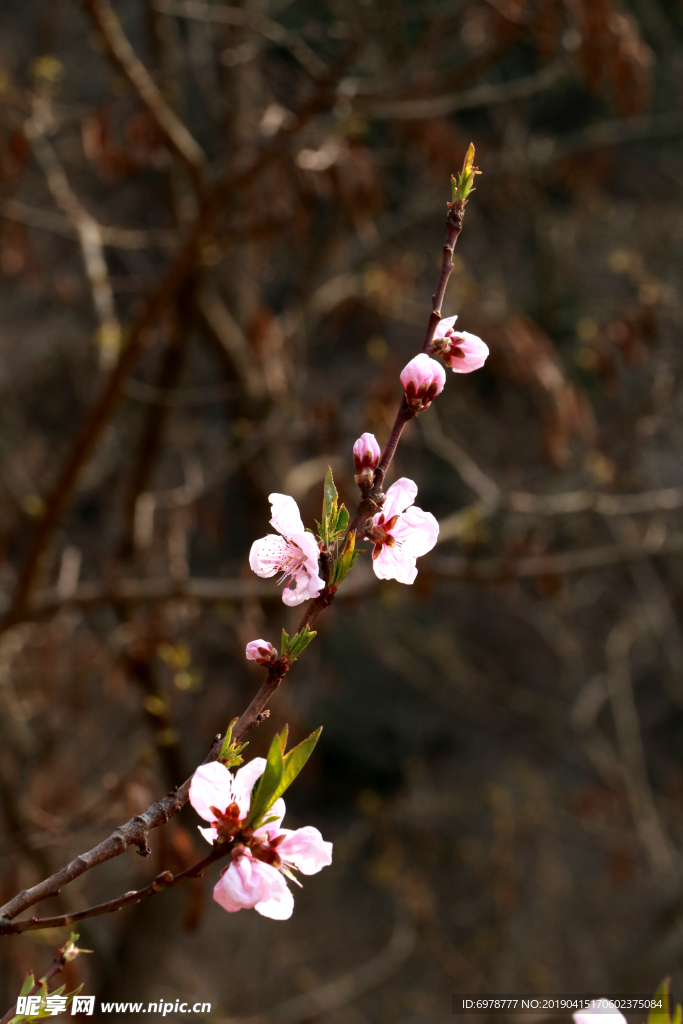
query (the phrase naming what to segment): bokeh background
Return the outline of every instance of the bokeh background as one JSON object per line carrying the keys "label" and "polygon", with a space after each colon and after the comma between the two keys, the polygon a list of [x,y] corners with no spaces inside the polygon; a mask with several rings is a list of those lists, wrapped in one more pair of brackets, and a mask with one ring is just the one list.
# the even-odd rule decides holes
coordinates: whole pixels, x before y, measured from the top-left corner
{"label": "bokeh background", "polygon": [[[0,596],[6,615],[0,642],[0,791],[3,900],[59,867],[186,777],[257,688],[263,673],[243,660],[246,641],[294,626],[274,581],[257,581],[246,563],[250,543],[268,530],[270,491],[292,493],[312,526],[329,463],[347,506],[356,503],[350,445],[365,429],[386,440],[400,396],[398,372],[420,345],[440,264],[450,178],[473,140],[482,174],[469,204],[443,312],[488,342],[492,357],[480,373],[450,377],[442,397],[406,431],[391,473],[416,479],[420,505],[440,518],[440,540],[411,587],[375,581],[366,554],[319,623],[319,634],[272,701],[272,717],[252,735],[248,755],[263,754],[274,731],[287,721],[296,740],[323,724],[320,746],[288,796],[288,826],[315,824],[335,845],[334,866],[305,882],[288,923],[224,912],[210,900],[214,875],[79,928],[91,955],[72,964],[65,980],[105,999],[211,1001],[211,1020],[263,1024],[446,1024],[455,992],[651,992],[667,973],[683,993],[683,681],[682,470],[683,6],[679,0],[250,0],[113,0],[117,22],[163,98],[150,112],[97,24],[95,2],[29,0],[0,4]],[[204,855],[191,808],[153,834],[147,861],[130,852],[80,879],[39,911],[61,913],[115,896]],[[165,291],[101,421],[89,421],[137,318],[194,227],[206,183],[232,181],[179,280]],[[27,969],[44,970],[65,934],[37,932],[1,940],[0,996],[9,1006]],[[85,423],[94,441],[20,602],[16,584]],[[180,157],[159,119],[159,108],[184,123],[196,142]]]}

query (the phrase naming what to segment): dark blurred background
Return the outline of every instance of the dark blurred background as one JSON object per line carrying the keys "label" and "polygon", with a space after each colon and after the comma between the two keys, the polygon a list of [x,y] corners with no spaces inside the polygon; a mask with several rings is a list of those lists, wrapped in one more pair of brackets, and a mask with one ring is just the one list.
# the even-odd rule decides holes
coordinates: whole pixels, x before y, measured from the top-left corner
{"label": "dark blurred background", "polygon": [[[188,775],[258,686],[263,672],[244,662],[244,643],[295,625],[274,584],[249,573],[248,546],[268,529],[270,491],[292,493],[312,526],[329,463],[347,506],[356,503],[350,445],[366,429],[385,442],[400,398],[398,372],[420,345],[440,264],[449,181],[473,139],[482,174],[469,204],[443,311],[488,342],[492,356],[482,372],[449,378],[443,395],[405,434],[391,473],[416,479],[419,505],[440,518],[441,538],[411,587],[376,581],[365,555],[272,704],[272,717],[252,736],[247,755],[264,754],[274,729],[288,721],[295,739],[324,724],[316,754],[289,794],[286,826],[315,825],[335,844],[334,864],[297,891],[294,917],[282,924],[245,912],[229,916],[210,900],[214,875],[79,928],[92,953],[70,966],[66,983],[106,999],[210,1001],[215,1021],[419,1024],[451,1020],[451,995],[460,992],[651,992],[667,973],[683,993],[683,661],[682,487],[683,3],[678,0],[246,0],[113,0],[119,23],[167,105],[195,136],[208,182],[251,166],[230,190],[182,280],[165,297],[40,559],[31,593],[0,636],[0,791],[3,900],[61,866]],[[76,0],[3,2],[0,41],[0,601],[12,609],[18,575],[54,483],[127,338],[126,333],[193,226],[202,192],[85,7]],[[84,876],[39,912],[67,912],[117,895],[203,856],[196,815],[188,808],[152,836],[152,858],[127,854]],[[0,995],[8,1006],[28,968],[45,969],[66,934],[55,931],[3,939]]]}

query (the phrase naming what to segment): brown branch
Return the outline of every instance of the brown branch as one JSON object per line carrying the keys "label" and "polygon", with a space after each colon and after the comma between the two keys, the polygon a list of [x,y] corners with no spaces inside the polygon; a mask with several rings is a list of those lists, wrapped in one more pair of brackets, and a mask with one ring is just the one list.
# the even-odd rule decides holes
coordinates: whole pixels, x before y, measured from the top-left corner
{"label": "brown branch", "polygon": [[[183,807],[188,798],[191,781],[191,776],[177,789],[154,803],[141,815],[136,815],[123,825],[118,827],[110,836],[86,853],[79,856],[59,871],[31,888],[20,893],[0,908],[0,922],[6,923],[41,900],[58,894],[64,886],[79,877],[88,870],[122,853],[130,846],[136,846],[143,857],[149,854],[147,839],[150,830],[164,824]],[[217,760],[221,747],[221,737],[217,736],[203,764]]]}
{"label": "brown branch", "polygon": [[431,559],[429,568],[440,577],[476,582],[496,583],[515,579],[559,575],[605,568],[609,566],[644,560],[654,556],[673,557],[683,555],[683,535],[679,534],[652,546],[644,542],[627,542],[553,554],[514,558],[478,559],[474,560],[458,557]]}
{"label": "brown branch", "polygon": [[202,169],[206,161],[204,152],[183,123],[168,104],[144,65],[136,55],[120,25],[118,18],[106,0],[83,0],[85,7],[97,27],[103,35],[108,54],[127,77],[141,101],[154,119],[172,149],[185,164],[199,186],[202,182]]}
{"label": "brown branch", "polygon": [[172,298],[183,286],[195,269],[197,252],[208,231],[220,214],[226,201],[254,178],[286,149],[290,136],[301,130],[313,116],[334,101],[333,83],[329,82],[321,86],[314,96],[304,105],[291,126],[282,130],[278,137],[254,157],[250,156],[245,166],[232,168],[216,185],[201,207],[184,243],[147,301],[130,330],[117,364],[107,380],[102,395],[87,417],[76,437],[66,461],[46,500],[46,510],[32,537],[20,572],[12,605],[2,618],[1,630],[23,619],[40,566],[41,558],[72,495],[80,472],[94,450],[122,395],[123,386],[145,348],[153,327]]}
{"label": "brown branch", "polygon": [[[147,837],[150,829],[164,823],[181,808],[188,798],[191,781],[191,776],[179,789],[152,805],[143,815],[135,817],[114,831],[111,836],[87,853],[78,857],[63,869],[32,888],[17,895],[0,909],[0,930],[21,912],[44,898],[58,894],[63,886],[93,867],[125,851],[128,846],[135,845],[144,856],[148,853]],[[291,666],[291,662],[283,659],[269,669],[266,680],[236,724],[232,734],[233,742],[239,742],[246,733],[261,722],[267,715],[265,708]],[[394,428],[382,458],[375,479],[381,483],[392,459],[403,427],[407,421],[407,407],[404,400],[398,410]],[[305,611],[299,626],[299,631],[313,623],[322,610],[333,601],[337,588],[327,585]],[[450,204],[447,227],[450,256],[462,225],[463,204]],[[444,250],[444,260],[435,298],[442,300],[452,263]],[[364,509],[375,504],[375,497],[366,492],[362,494],[353,522],[362,525]],[[220,737],[216,737],[206,761],[216,760],[220,751]],[[379,489],[377,482],[373,486],[376,494]],[[29,593],[24,584],[25,597]]]}
{"label": "brown branch", "polygon": [[139,890],[129,892],[120,897],[85,909],[70,915],[60,915],[43,918],[34,917],[20,922],[0,922],[0,934],[15,934],[27,931],[69,926],[86,919],[117,911],[174,886],[185,880],[200,877],[205,869],[213,863],[229,854],[232,848],[232,843],[223,843],[214,846],[211,852],[198,862],[174,876],[168,871],[162,872],[147,886]]}
{"label": "brown branch", "polygon": [[240,7],[214,3],[208,3],[202,0],[156,0],[155,9],[162,14],[213,23],[241,26],[260,35],[279,46],[288,49],[313,79],[320,80],[329,76],[329,68],[301,37],[273,20],[258,12],[244,9]]}

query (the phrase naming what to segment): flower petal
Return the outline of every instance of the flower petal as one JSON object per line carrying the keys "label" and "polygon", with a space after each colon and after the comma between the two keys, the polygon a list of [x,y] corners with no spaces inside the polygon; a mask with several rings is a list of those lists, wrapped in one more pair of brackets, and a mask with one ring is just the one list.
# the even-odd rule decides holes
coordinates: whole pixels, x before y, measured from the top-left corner
{"label": "flower petal", "polygon": [[324,841],[319,830],[312,826],[307,826],[296,830],[281,829],[279,835],[285,834],[286,838],[277,847],[279,853],[283,860],[291,864],[298,870],[306,875],[313,875],[332,863],[333,843]]}
{"label": "flower petal", "polygon": [[266,818],[274,818],[274,820],[262,826],[255,831],[255,835],[271,837],[271,832],[273,837],[280,831],[280,825],[285,815],[286,811],[285,803],[282,798],[278,798],[267,813]]}
{"label": "flower petal", "polygon": [[459,347],[464,354],[464,358],[451,355],[447,358],[450,368],[456,373],[467,373],[475,371],[483,366],[489,354],[489,348],[479,337],[467,332],[456,332],[453,337],[453,342],[459,342]]}
{"label": "flower petal", "polygon": [[271,895],[270,899],[257,903],[254,908],[261,915],[274,920],[285,920],[291,917],[294,907],[294,899],[292,894],[284,880],[283,876],[278,873],[279,877],[282,882],[282,889],[275,895]]}
{"label": "flower petal", "polygon": [[232,799],[238,803],[242,817],[247,816],[251,803],[251,794],[255,783],[265,770],[266,760],[261,757],[256,757],[239,768],[232,779]]}
{"label": "flower petal", "polygon": [[445,337],[449,330],[453,328],[456,320],[458,319],[457,315],[440,320],[436,328],[434,338],[441,338]]}
{"label": "flower petal", "polygon": [[305,530],[296,501],[290,496],[273,492],[269,497],[272,509],[271,524],[285,537],[289,539],[295,534],[304,534]]}
{"label": "flower petal", "polygon": [[287,557],[288,549],[287,541],[283,537],[276,535],[268,535],[253,542],[250,552],[249,561],[251,569],[260,577],[267,578],[277,574]]}
{"label": "flower petal", "polygon": [[402,477],[393,483],[387,490],[384,504],[382,508],[382,512],[386,521],[393,517],[396,513],[401,513],[414,503],[418,489],[416,483],[408,478]]}
{"label": "flower petal", "polygon": [[217,833],[215,829],[211,827],[207,828],[198,825],[198,830],[206,841],[213,845],[215,840],[217,836]]}
{"label": "flower petal", "polygon": [[400,547],[391,548],[387,545],[383,545],[378,557],[372,561],[373,569],[377,577],[381,579],[393,579],[405,584],[412,584],[417,576],[417,570],[414,557]]}
{"label": "flower petal", "polygon": [[215,814],[209,809],[213,806],[223,812],[233,800],[232,792],[232,776],[228,769],[221,763],[216,761],[200,766],[194,773],[190,787],[189,799],[193,807],[198,814],[207,821],[212,822],[216,820]]}
{"label": "flower petal", "polygon": [[229,912],[235,912],[241,909],[251,909],[258,903],[271,897],[272,880],[268,872],[280,875],[276,868],[253,859],[249,854],[232,861],[215,886],[213,894],[216,902]]}
{"label": "flower petal", "polygon": [[439,524],[435,517],[430,513],[412,505],[399,519],[392,532],[404,552],[413,557],[419,557],[430,551],[436,544],[439,532]]}

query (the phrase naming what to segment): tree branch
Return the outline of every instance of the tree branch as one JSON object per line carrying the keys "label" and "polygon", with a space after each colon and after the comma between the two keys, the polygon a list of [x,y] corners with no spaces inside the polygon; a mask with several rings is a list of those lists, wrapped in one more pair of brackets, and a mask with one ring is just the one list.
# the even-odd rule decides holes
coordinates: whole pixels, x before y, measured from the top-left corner
{"label": "tree branch", "polygon": [[172,149],[185,164],[198,185],[202,184],[202,169],[206,162],[206,156],[187,128],[168,104],[146,68],[136,55],[120,25],[118,18],[106,0],[84,0],[84,6],[103,36],[109,55],[127,77],[142,102],[154,119]]}

